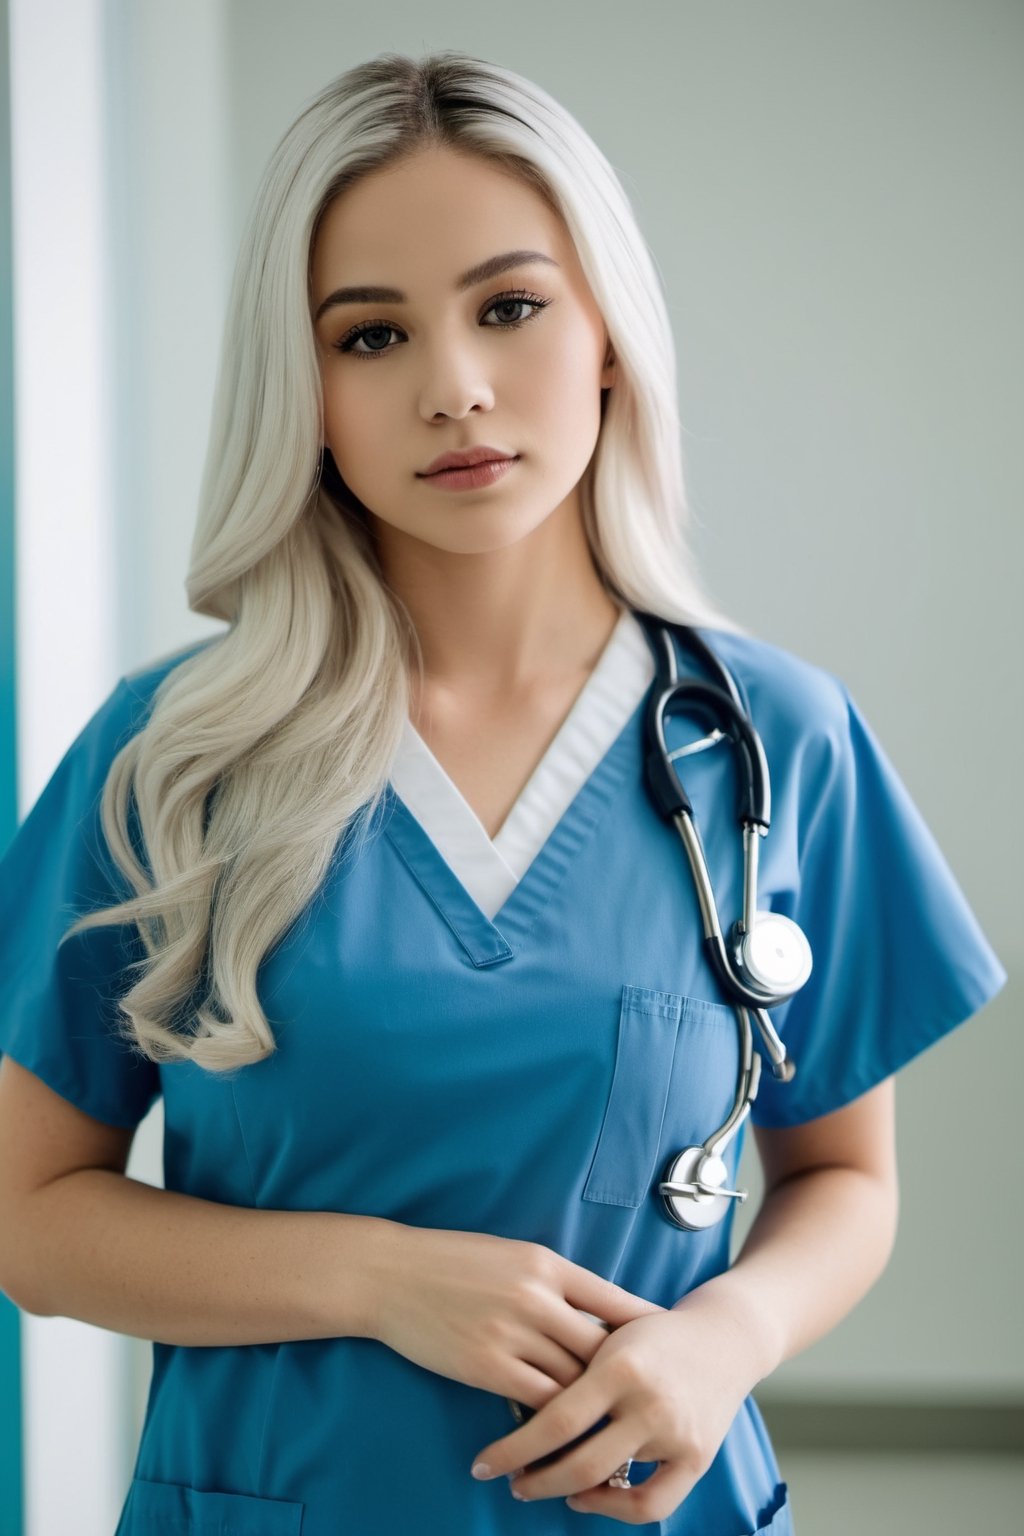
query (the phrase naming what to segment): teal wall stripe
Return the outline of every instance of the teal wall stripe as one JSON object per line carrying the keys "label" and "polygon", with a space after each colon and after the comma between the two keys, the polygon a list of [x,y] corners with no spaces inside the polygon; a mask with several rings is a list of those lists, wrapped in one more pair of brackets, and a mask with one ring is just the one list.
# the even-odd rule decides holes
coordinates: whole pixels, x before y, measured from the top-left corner
{"label": "teal wall stripe", "polygon": [[[17,826],[15,644],[14,412],[13,407],[12,243],[9,11],[8,0],[0,0],[0,846],[6,847]],[[7,1296],[0,1292],[0,1536],[21,1536],[23,1525],[20,1313]]]}

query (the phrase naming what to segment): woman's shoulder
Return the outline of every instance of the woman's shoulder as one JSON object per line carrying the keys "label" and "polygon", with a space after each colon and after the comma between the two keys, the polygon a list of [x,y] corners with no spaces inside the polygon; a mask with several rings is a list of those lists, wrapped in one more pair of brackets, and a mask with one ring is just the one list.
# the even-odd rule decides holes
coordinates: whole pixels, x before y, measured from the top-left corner
{"label": "woman's shoulder", "polygon": [[95,805],[112,762],[120,750],[146,726],[159,684],[180,664],[215,642],[216,637],[179,648],[132,671],[122,674],[89,715],[66,747],[35,803],[43,810],[56,804],[62,796],[70,794],[90,805]]}
{"label": "woman's shoulder", "polygon": [[[119,684],[134,700],[136,705],[142,705],[146,713],[150,709],[160,685],[178,666],[218,643],[223,636],[219,634],[175,649],[123,675]],[[133,712],[138,715],[137,707]]]}
{"label": "woman's shoulder", "polygon": [[733,674],[745,695],[752,718],[762,731],[768,730],[797,742],[824,736],[836,739],[848,730],[850,699],[845,683],[828,669],[784,647],[746,632],[698,626],[698,633]]}

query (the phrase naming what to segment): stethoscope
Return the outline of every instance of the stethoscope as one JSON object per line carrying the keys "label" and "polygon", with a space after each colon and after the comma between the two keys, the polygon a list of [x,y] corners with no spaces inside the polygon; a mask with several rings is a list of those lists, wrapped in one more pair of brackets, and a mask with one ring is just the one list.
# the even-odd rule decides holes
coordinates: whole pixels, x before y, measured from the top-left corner
{"label": "stethoscope", "polygon": [[[789,1082],[797,1069],[765,1011],[790,999],[806,983],[812,968],[811,946],[799,925],[780,913],[756,910],[759,842],[770,826],[770,779],[763,747],[732,673],[693,628],[635,611],[654,652],[657,670],[646,708],[646,776],[659,814],[673,821],[682,839],[698,896],[708,960],[736,1013],[740,1035],[740,1063],[734,1104],[726,1121],[699,1146],[688,1147],[668,1158],[658,1185],[667,1219],[687,1231],[707,1228],[725,1216],[730,1198],[745,1201],[749,1192],[724,1188],[727,1170],[722,1154],[748,1115],[758,1089],[761,1061],[753,1048],[751,1016],[757,1024],[776,1079]],[[738,819],[743,831],[743,914],[724,936],[694,810],[675,766],[678,759],[713,746],[724,739],[731,742],[739,761]],[[669,752],[664,731],[665,716],[685,712],[697,715],[711,727],[709,735]],[[679,677],[672,635],[715,678]]]}
{"label": "stethoscope", "polygon": [[[800,926],[780,913],[756,910],[759,842],[770,826],[770,780],[763,746],[732,673],[692,628],[634,610],[651,644],[657,667],[646,710],[646,777],[659,813],[674,822],[682,838],[697,891],[708,959],[717,978],[733,1004],[740,1031],[740,1064],[734,1103],[727,1120],[700,1145],[686,1148],[668,1158],[658,1185],[666,1215],[675,1226],[696,1231],[712,1226],[727,1213],[730,1198],[745,1201],[749,1192],[724,1188],[727,1170],[722,1154],[742,1125],[758,1092],[761,1062],[753,1047],[751,1015],[757,1024],[776,1078],[789,1082],[797,1069],[765,1011],[791,998],[806,982],[813,966],[810,945]],[[724,937],[704,851],[691,804],[674,763],[680,758],[715,746],[725,738],[731,742],[741,763],[738,814],[743,840],[743,913]],[[665,716],[685,711],[696,714],[712,726],[708,735],[669,752],[664,733]],[[713,675],[715,682],[678,676],[673,632],[687,651]],[[608,1480],[609,1486],[629,1488],[632,1459],[627,1459]],[[530,1467],[545,1465],[592,1434],[591,1429]],[[516,1423],[525,1423],[535,1410],[508,1398]],[[603,1319],[587,1313],[600,1326],[611,1329]]]}

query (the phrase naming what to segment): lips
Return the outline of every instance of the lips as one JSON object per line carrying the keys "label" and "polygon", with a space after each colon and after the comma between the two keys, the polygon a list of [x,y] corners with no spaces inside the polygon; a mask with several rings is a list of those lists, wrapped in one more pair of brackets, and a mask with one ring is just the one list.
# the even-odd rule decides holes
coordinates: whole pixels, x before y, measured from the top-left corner
{"label": "lips", "polygon": [[448,452],[436,458],[425,471],[417,472],[420,477],[428,477],[444,470],[465,468],[488,462],[512,459],[517,456],[487,445],[480,445],[460,452]]}

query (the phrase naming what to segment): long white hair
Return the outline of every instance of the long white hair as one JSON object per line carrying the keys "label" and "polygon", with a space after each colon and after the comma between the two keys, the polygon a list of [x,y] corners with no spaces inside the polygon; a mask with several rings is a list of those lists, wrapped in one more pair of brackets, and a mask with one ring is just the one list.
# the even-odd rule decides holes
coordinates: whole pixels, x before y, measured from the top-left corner
{"label": "long white hair", "polygon": [[[429,145],[473,153],[526,180],[564,220],[604,321],[617,364],[615,386],[603,393],[598,441],[578,490],[585,529],[600,578],[618,602],[677,621],[738,630],[702,591],[690,550],[672,329],[656,268],[621,184],[604,155],[576,120],[544,90],[512,71],[452,50],[417,60],[386,53],[341,74],[316,96],[282,137],[262,177],[240,248],[229,300],[187,585],[191,610],[227,621],[228,629],[172,667],[155,692],[147,724],[114,757],[104,785],[100,814],[109,849],[137,897],[81,916],[64,935],[99,924],[136,923],[146,952],[133,985],[120,998],[122,1037],[152,1062],[190,1060],[217,1073],[257,1061],[277,1048],[256,990],[257,967],[320,888],[344,833],[360,848],[383,796],[409,705],[409,663],[420,651],[408,612],[383,581],[361,504],[346,487],[328,449],[321,450],[322,398],[311,303],[310,254],[327,204],[361,178]],[[149,869],[136,858],[128,826],[133,797]]]}

